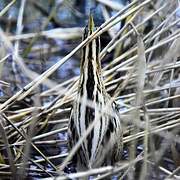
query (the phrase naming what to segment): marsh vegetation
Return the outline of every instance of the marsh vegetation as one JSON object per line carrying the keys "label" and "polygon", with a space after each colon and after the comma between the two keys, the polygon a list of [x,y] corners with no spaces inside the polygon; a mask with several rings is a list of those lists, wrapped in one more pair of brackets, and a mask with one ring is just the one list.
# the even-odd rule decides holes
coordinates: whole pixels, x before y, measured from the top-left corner
{"label": "marsh vegetation", "polygon": [[[135,0],[124,2],[116,0],[51,0],[47,1],[19,0],[6,1],[0,0],[0,7],[0,179],[54,178],[67,179],[90,177],[94,179],[103,179],[110,177],[121,179],[180,179],[180,140],[179,136],[180,122],[180,4],[179,0]],[[121,160],[113,166],[105,166],[83,172],[76,172],[71,160],[79,146],[74,147],[71,151],[67,151],[67,129],[72,103],[76,95],[80,70],[81,49],[99,35],[101,39],[101,50],[100,55],[103,78],[107,92],[117,104],[123,126],[123,139],[124,147]],[[93,7],[94,17],[97,28],[87,39],[81,41],[84,27],[86,26],[91,6]]]}

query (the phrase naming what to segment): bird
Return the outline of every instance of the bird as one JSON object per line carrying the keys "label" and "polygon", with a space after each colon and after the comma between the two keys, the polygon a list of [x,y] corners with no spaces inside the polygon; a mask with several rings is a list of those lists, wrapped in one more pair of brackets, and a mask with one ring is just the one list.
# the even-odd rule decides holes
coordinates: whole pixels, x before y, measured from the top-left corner
{"label": "bird", "polygon": [[[82,48],[81,55],[80,75],[78,88],[77,89],[77,94],[74,100],[73,105],[71,111],[70,119],[68,127],[68,146],[70,151],[86,131],[90,124],[95,120],[98,120],[92,130],[84,140],[72,160],[76,167],[77,171],[81,171],[100,167],[106,165],[113,165],[121,159],[122,152],[123,148],[123,133],[121,120],[116,103],[115,103],[107,92],[103,81],[100,58],[100,37],[98,36]],[[94,32],[96,28],[94,22],[93,16],[90,12],[88,23],[84,30],[83,40],[90,36]],[[86,102],[91,102],[92,106],[88,106]]]}

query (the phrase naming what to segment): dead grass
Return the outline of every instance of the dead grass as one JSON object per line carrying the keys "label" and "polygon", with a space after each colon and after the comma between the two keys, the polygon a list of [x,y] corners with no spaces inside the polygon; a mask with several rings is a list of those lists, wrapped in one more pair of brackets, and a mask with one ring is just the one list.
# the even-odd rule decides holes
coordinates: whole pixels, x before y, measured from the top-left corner
{"label": "dead grass", "polygon": [[[26,5],[33,6],[28,1],[22,0],[19,9],[19,14],[16,20],[16,33],[7,32],[8,22],[4,27],[0,27],[0,60],[1,88],[4,93],[1,98],[0,111],[0,178],[16,177],[21,175],[22,179],[28,176],[52,178],[57,175],[59,179],[80,178],[92,176],[96,179],[102,179],[115,175],[120,179],[127,177],[131,179],[148,179],[155,178],[161,175],[163,179],[178,179],[180,175],[180,152],[178,151],[180,143],[179,133],[180,123],[180,81],[179,77],[180,69],[180,41],[179,18],[176,14],[180,10],[178,1],[161,1],[149,0],[141,1],[135,0],[124,8],[119,4],[108,1],[96,0],[101,5],[106,20],[92,35],[76,46],[72,43],[75,41],[80,42],[82,28],[61,28],[46,30],[47,25],[54,20],[58,8],[53,6],[51,11],[45,20],[41,28],[35,32],[23,33],[23,22]],[[103,36],[104,32],[108,32],[110,36],[109,42],[104,45],[100,55],[103,66],[103,75],[107,90],[118,105],[123,123],[124,139],[124,154],[122,160],[114,166],[101,167],[83,172],[64,174],[63,170],[69,163],[71,159],[96,122],[90,126],[74,148],[68,153],[59,148],[66,146],[67,140],[58,138],[60,133],[66,133],[72,102],[76,93],[78,76],[70,77],[60,82],[52,79],[54,73],[68,61],[74,56],[79,61],[79,52],[82,47],[98,36]],[[63,43],[72,42],[70,52],[48,68],[37,72],[30,68],[27,62],[31,60],[29,54],[34,55],[35,61],[38,54],[44,53],[47,61],[59,51],[59,47],[50,43],[60,38]],[[16,1],[12,1],[0,11],[0,18],[4,18],[7,12],[11,11],[10,7],[15,5]],[[40,40],[49,47],[42,52],[42,48],[38,45]],[[125,24],[121,30],[114,27],[122,21],[126,20]],[[21,87],[17,92],[8,93],[12,86]],[[21,83],[21,76],[28,78],[28,84]],[[115,15],[110,17],[111,10],[118,11]],[[29,44],[26,48],[22,45],[25,42]],[[89,100],[86,106],[93,106]],[[22,105],[25,100],[28,107]],[[8,61],[11,57],[10,67]],[[105,108],[101,113],[106,113]],[[40,59],[37,63],[42,64]],[[65,4],[65,0],[60,3]]]}

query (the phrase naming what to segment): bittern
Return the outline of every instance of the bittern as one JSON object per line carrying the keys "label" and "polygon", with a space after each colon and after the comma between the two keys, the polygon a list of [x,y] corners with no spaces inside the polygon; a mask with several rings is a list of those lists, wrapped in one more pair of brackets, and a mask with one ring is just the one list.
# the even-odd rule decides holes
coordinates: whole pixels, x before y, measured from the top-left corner
{"label": "bittern", "polygon": [[[78,170],[82,170],[99,167],[103,165],[112,165],[116,162],[120,160],[122,152],[123,145],[122,138],[122,130],[120,117],[115,102],[111,98],[106,91],[101,71],[101,64],[99,56],[100,52],[100,37],[97,37],[90,42],[82,48],[82,53],[79,84],[76,98],[75,98],[71,114],[68,131],[69,143],[70,150],[77,143],[79,139],[86,131],[89,125],[95,120],[97,120],[96,124],[92,130],[82,143],[74,158]],[[84,32],[83,40],[92,34],[95,29],[93,17],[90,13],[88,25],[85,29]],[[91,102],[92,106],[88,106],[87,102]]]}

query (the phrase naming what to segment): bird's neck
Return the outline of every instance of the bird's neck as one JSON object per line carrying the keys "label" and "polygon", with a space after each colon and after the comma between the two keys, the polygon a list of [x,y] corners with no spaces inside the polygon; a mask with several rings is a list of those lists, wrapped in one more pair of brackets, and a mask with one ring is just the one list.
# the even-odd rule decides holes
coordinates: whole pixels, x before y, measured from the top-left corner
{"label": "bird's neck", "polygon": [[80,83],[79,83],[81,91],[81,95],[85,94],[85,90],[87,94],[87,98],[92,100],[95,98],[94,96],[96,89],[103,86],[101,74],[101,67],[99,57],[99,49],[100,44],[99,39],[94,39],[93,41],[88,44],[83,48],[81,64],[81,70]]}

